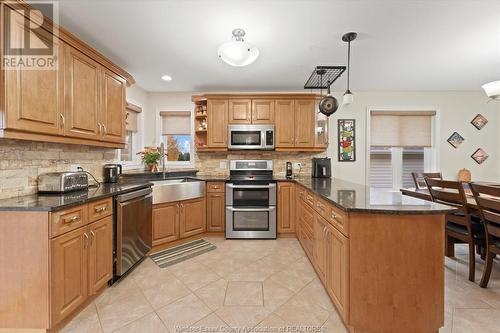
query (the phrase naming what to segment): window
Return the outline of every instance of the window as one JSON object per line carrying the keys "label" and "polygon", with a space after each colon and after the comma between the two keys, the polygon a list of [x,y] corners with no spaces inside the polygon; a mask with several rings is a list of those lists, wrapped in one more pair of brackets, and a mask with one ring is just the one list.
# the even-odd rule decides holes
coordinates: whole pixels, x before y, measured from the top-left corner
{"label": "window", "polygon": [[166,160],[168,165],[192,165],[193,148],[192,145],[192,130],[191,111],[165,111],[160,113],[162,120],[162,133],[161,140],[165,146],[167,154]]}
{"label": "window", "polygon": [[121,152],[120,156],[121,156],[120,160],[123,161],[133,161],[134,156],[133,152],[134,134],[136,132],[131,131],[127,131],[126,134],[126,142],[127,146],[119,151]]}
{"label": "window", "polygon": [[394,111],[372,111],[370,121],[370,144],[369,157],[370,165],[369,172],[370,186],[376,188],[382,188],[398,190],[402,187],[414,187],[411,172],[424,172],[427,165],[430,165],[433,154],[429,153],[432,149],[434,112]]}
{"label": "window", "polygon": [[140,130],[140,120],[139,118],[142,111],[142,108],[136,105],[127,102],[126,109],[126,147],[120,150],[120,161],[122,161],[124,166],[134,167],[138,167],[140,164],[140,157],[135,154],[141,149],[142,134]]}

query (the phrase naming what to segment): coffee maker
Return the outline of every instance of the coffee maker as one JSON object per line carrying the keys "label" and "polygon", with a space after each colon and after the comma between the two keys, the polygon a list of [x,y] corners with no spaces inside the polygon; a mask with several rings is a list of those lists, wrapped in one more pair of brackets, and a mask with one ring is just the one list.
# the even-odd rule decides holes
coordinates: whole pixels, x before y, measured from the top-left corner
{"label": "coffee maker", "polygon": [[331,178],[331,159],[329,158],[313,158],[312,161],[313,166],[312,173],[312,177],[315,178]]}
{"label": "coffee maker", "polygon": [[119,177],[122,173],[122,165],[118,164],[105,164],[103,167],[103,182],[106,183],[114,183],[118,182]]}

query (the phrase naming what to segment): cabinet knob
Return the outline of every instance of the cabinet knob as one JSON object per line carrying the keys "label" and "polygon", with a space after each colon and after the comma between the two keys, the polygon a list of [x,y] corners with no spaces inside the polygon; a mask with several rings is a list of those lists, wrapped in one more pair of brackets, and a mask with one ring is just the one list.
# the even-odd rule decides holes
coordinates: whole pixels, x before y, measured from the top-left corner
{"label": "cabinet knob", "polygon": [[93,240],[94,238],[95,240],[95,235],[94,231],[91,230],[90,233],[91,233],[90,244],[92,244]]}
{"label": "cabinet knob", "polygon": [[88,244],[89,237],[86,232],[85,234],[84,232],[84,238],[85,236],[84,243],[84,248],[86,248]]}
{"label": "cabinet knob", "polygon": [[95,207],[94,209],[96,213],[99,213],[104,212],[108,209],[107,208],[106,206],[102,207]]}
{"label": "cabinet knob", "polygon": [[80,220],[80,217],[75,215],[76,216],[70,217],[72,218],[67,218],[63,220],[63,223],[71,223],[76,222]]}

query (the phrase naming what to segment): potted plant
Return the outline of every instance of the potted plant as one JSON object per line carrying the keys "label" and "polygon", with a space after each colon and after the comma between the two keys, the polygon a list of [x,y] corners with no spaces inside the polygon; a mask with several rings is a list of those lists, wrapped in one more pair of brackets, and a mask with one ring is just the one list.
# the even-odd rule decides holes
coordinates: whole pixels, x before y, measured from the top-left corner
{"label": "potted plant", "polygon": [[158,164],[161,157],[161,154],[157,147],[146,147],[141,151],[136,154],[141,155],[141,157],[142,161],[150,172],[157,172],[158,170]]}

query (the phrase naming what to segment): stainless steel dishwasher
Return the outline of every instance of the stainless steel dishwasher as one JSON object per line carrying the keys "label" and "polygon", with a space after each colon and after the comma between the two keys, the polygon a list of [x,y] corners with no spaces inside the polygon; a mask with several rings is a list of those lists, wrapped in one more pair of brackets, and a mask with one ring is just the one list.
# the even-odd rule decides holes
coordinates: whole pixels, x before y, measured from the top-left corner
{"label": "stainless steel dishwasher", "polygon": [[151,248],[152,224],[152,188],[146,188],[117,196],[115,200],[116,214],[114,229],[115,240],[114,245],[114,281],[118,279],[126,273],[135,265],[140,262]]}

